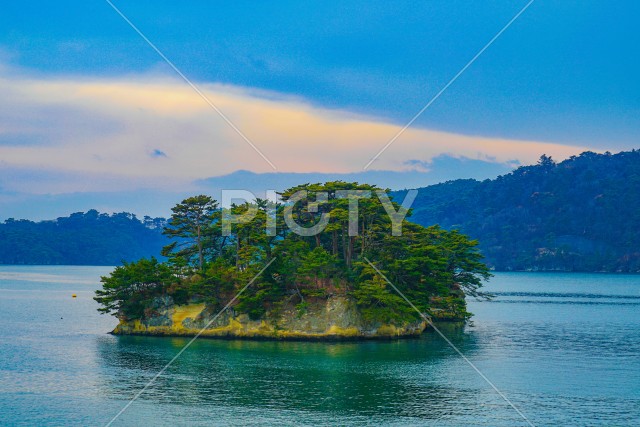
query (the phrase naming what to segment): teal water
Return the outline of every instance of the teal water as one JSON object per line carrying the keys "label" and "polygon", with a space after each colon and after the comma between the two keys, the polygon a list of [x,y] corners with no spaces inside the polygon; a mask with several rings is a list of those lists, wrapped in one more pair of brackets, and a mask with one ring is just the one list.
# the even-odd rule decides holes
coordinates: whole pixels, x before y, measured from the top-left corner
{"label": "teal water", "polygon": [[[112,425],[426,425],[449,426],[459,425],[514,426],[527,424],[439,335],[430,332],[417,339],[386,342],[338,343],[266,342],[198,340],[115,421]],[[442,324],[442,331],[534,425],[640,425],[640,276],[588,274],[498,273],[487,287],[498,295],[494,302],[470,302],[470,310],[476,314],[471,324],[463,328]],[[107,334],[117,323],[113,318],[99,315],[92,297],[100,276],[110,270],[103,267],[0,267],[0,425],[105,425],[188,341],[180,338],[115,337]]]}

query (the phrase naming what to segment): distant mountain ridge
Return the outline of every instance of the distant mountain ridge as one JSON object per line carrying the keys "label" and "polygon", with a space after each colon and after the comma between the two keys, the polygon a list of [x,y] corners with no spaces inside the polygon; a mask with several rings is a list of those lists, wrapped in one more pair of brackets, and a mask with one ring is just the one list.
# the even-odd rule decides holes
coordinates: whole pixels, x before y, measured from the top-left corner
{"label": "distant mountain ridge", "polygon": [[[414,211],[410,220],[422,225],[438,224],[447,229],[456,228],[480,242],[480,247],[489,265],[497,270],[640,272],[640,150],[615,154],[586,152],[558,163],[543,154],[537,165],[520,167],[512,172],[492,180],[456,180],[421,188],[413,206]],[[407,191],[394,192],[396,200],[401,201]]]}
{"label": "distant mountain ridge", "polygon": [[33,265],[116,265],[124,261],[132,261],[157,254],[160,248],[169,242],[161,232],[165,219],[145,217],[142,221],[131,213],[101,214],[94,209],[84,213],[80,212],[54,220],[37,222],[9,219],[0,224],[0,264]]}

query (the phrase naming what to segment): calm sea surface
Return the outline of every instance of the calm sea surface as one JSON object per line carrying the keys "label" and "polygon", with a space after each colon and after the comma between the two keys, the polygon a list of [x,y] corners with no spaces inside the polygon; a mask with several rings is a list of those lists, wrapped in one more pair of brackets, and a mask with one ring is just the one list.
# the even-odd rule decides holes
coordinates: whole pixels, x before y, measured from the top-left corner
{"label": "calm sea surface", "polygon": [[[113,426],[170,425],[465,425],[510,426],[527,425],[517,412],[437,334],[430,332],[418,339],[387,342],[337,343],[266,342],[198,340],[114,422]],[[535,425],[640,425],[640,276],[588,274],[498,273],[487,287],[499,296],[492,302],[470,302],[470,310],[475,313],[472,324],[462,328],[443,324],[442,331],[479,370]],[[117,337],[106,334],[117,324],[113,318],[98,314],[92,297],[100,276],[111,269],[102,267],[0,267],[0,425],[106,425],[188,341],[175,338]]]}

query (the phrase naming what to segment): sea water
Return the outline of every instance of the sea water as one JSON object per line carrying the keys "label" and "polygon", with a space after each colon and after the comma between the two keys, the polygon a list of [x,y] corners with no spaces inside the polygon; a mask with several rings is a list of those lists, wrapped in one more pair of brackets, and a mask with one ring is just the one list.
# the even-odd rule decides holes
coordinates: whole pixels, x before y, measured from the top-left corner
{"label": "sea water", "polygon": [[[431,330],[417,339],[371,342],[322,343],[212,340],[198,339],[112,422],[114,426],[163,425],[466,425],[506,426],[533,425],[640,425],[640,276],[595,274],[497,273],[486,287],[497,295],[492,302],[469,301],[469,310],[476,314],[468,325],[441,324],[440,329],[456,349]],[[117,323],[113,317],[99,314],[92,298],[100,278],[111,268],[56,266],[1,266],[0,271],[0,425],[106,425],[153,379],[190,339],[186,338],[117,337],[107,334]]]}

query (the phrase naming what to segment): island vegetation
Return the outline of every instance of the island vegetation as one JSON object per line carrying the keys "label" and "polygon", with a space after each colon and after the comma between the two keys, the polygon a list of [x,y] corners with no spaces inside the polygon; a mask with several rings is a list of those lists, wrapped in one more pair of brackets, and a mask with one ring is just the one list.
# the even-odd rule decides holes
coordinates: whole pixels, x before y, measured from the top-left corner
{"label": "island vegetation", "polygon": [[[231,317],[220,321],[227,335],[231,324],[242,316],[247,322],[256,321],[271,334],[283,336],[288,319],[323,314],[321,329],[332,329],[332,322],[341,322],[335,316],[352,316],[349,325],[357,324],[375,331],[382,325],[402,327],[415,333],[416,328],[405,328],[423,319],[394,291],[366,260],[370,260],[419,310],[435,319],[462,320],[468,318],[464,296],[485,297],[480,288],[490,275],[475,242],[456,230],[448,231],[436,226],[425,227],[403,220],[401,235],[392,236],[392,222],[379,197],[358,199],[357,234],[349,231],[350,218],[349,201],[336,195],[339,190],[378,191],[375,186],[337,181],[320,184],[307,184],[288,189],[281,194],[282,203],[275,204],[261,199],[223,209],[211,197],[203,195],[187,198],[175,206],[163,232],[172,241],[161,251],[166,261],[148,258],[122,264],[102,280],[103,287],[95,293],[101,312],[115,314],[121,321],[119,333],[152,333],[154,325],[161,334],[192,334],[196,325],[203,325],[232,300]],[[306,229],[318,224],[325,214],[330,214],[322,232],[307,236],[294,232],[283,216],[287,210],[297,224]],[[242,215],[254,212],[253,218],[243,223],[224,224],[224,215]],[[290,198],[302,190],[309,196],[295,204]],[[333,318],[330,312],[338,299],[347,309],[337,311]],[[320,192],[329,195],[324,202],[315,202]],[[275,232],[266,232],[269,220],[276,225]],[[391,202],[395,210],[401,209],[397,203]],[[244,292],[240,292],[248,283],[252,285]]]}

